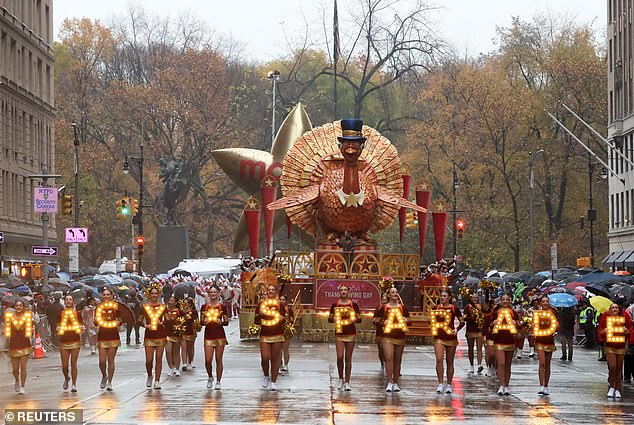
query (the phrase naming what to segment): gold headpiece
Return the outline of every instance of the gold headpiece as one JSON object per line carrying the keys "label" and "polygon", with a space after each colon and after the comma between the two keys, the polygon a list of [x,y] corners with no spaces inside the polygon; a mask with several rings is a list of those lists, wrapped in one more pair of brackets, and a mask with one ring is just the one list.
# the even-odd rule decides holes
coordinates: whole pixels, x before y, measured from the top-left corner
{"label": "gold headpiece", "polygon": [[150,285],[146,287],[143,293],[145,298],[149,298],[150,294],[150,293],[153,289],[157,289],[159,292],[159,296],[162,292],[162,286],[159,282],[155,281],[150,283]]}

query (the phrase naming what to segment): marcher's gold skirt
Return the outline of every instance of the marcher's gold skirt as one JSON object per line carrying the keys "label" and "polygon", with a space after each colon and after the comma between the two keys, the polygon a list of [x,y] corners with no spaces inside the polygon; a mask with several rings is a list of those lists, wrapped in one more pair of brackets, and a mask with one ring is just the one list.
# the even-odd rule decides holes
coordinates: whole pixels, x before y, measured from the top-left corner
{"label": "marcher's gold skirt", "polygon": [[485,340],[486,346],[493,347],[495,346],[494,340],[492,339],[487,339]]}
{"label": "marcher's gold skirt", "polygon": [[406,344],[406,340],[404,339],[388,338],[390,337],[383,337],[382,342],[384,344],[390,344],[396,346],[405,346]]}
{"label": "marcher's gold skirt", "polygon": [[166,338],[167,342],[178,343],[182,342],[181,341],[181,338],[178,336],[167,336]]}
{"label": "marcher's gold skirt", "polygon": [[494,344],[494,347],[495,351],[502,351],[511,352],[515,351],[516,347],[515,344]]}
{"label": "marcher's gold skirt", "polygon": [[623,348],[605,347],[604,351],[607,355],[607,353],[618,355],[624,355],[626,354],[626,350],[627,349]]}
{"label": "marcher's gold skirt", "polygon": [[356,342],[356,335],[335,335],[335,342],[342,342],[346,343],[351,342]]}
{"label": "marcher's gold skirt", "polygon": [[187,341],[195,341],[196,337],[196,335],[183,335],[184,340]]}
{"label": "marcher's gold skirt", "polygon": [[33,347],[27,347],[25,348],[9,350],[8,354],[10,358],[19,358],[25,356],[31,355],[34,351]]}
{"label": "marcher's gold skirt", "polygon": [[282,335],[279,335],[275,336],[260,336],[260,342],[267,343],[283,343],[284,341],[284,336]]}
{"label": "marcher's gold skirt", "polygon": [[145,340],[144,338],[144,346],[147,347],[163,347],[165,346],[167,341],[165,338],[159,339],[150,339],[146,338]]}
{"label": "marcher's gold skirt", "polygon": [[100,348],[108,349],[111,348],[117,348],[121,346],[121,344],[120,340],[113,340],[111,341],[98,341],[97,345],[99,349]]}
{"label": "marcher's gold skirt", "polygon": [[478,338],[482,337],[482,333],[480,332],[467,332],[466,334],[466,338],[470,339],[474,338]]}
{"label": "marcher's gold skirt", "polygon": [[60,342],[60,350],[71,350],[79,348],[81,348],[81,342],[79,341],[75,341],[71,342]]}
{"label": "marcher's gold skirt", "polygon": [[535,350],[539,351],[550,352],[554,352],[557,350],[556,349],[555,345],[548,344],[536,343],[535,346]]}
{"label": "marcher's gold skirt", "polygon": [[212,339],[214,340],[205,339],[204,342],[204,346],[209,347],[213,347],[229,345],[226,339]]}
{"label": "marcher's gold skirt", "polygon": [[459,345],[457,339],[448,340],[444,340],[439,338],[434,338],[434,344],[438,344],[449,347],[455,347]]}

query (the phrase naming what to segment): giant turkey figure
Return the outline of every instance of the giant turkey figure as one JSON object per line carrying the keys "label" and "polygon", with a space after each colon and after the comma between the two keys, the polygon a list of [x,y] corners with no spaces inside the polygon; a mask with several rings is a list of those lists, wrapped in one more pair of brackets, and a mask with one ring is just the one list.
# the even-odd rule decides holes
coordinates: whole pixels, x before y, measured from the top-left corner
{"label": "giant turkey figure", "polygon": [[284,159],[281,181],[284,197],[268,205],[269,209],[285,208],[291,221],[309,234],[316,235],[321,231],[326,234],[329,240],[335,241],[345,234],[364,240],[369,240],[368,232],[376,232],[390,225],[402,206],[422,212],[427,210],[401,197],[403,191],[400,161],[395,147],[375,129],[365,126],[361,119],[345,119],[338,122],[325,124],[306,133],[297,140]]}

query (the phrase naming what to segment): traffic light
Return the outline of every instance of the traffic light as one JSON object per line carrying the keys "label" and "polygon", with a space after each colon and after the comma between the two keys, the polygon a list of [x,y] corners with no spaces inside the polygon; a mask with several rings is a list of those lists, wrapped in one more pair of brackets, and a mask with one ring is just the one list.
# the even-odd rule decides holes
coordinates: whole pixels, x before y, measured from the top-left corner
{"label": "traffic light", "polygon": [[118,200],[117,199],[116,206],[116,210],[117,218],[120,219],[126,219],[127,217],[130,213],[130,209],[129,202],[127,197],[125,197]]}
{"label": "traffic light", "polygon": [[65,215],[72,215],[73,205],[73,196],[71,195],[64,195],[62,199],[62,214]]}
{"label": "traffic light", "polygon": [[463,220],[457,220],[456,222],[457,238],[461,239],[464,235],[465,224]]}
{"label": "traffic light", "polygon": [[30,280],[32,279],[31,274],[31,267],[30,265],[20,266],[20,277],[25,280]]}
{"label": "traffic light", "polygon": [[133,216],[135,216],[138,214],[139,210],[139,201],[136,199],[132,198],[130,199],[131,203],[131,211]]}
{"label": "traffic light", "polygon": [[144,241],[144,236],[140,235],[138,235],[135,240],[136,240],[137,248],[137,254],[139,257],[143,255],[144,245],[145,239]]}

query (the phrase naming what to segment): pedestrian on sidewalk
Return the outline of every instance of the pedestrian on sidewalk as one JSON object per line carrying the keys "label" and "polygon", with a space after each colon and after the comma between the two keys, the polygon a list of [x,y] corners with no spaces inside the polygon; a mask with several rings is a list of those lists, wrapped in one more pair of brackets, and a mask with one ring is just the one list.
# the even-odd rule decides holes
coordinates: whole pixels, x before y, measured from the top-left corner
{"label": "pedestrian on sidewalk", "polygon": [[117,303],[113,301],[113,294],[111,290],[106,288],[102,292],[102,301],[97,307],[95,313],[95,321],[99,327],[97,335],[97,344],[99,352],[99,366],[102,376],[100,384],[100,388],[109,391],[113,391],[112,382],[115,370],[115,359],[117,351],[121,344],[119,333],[119,326],[121,326],[121,314]]}
{"label": "pedestrian on sidewalk", "polygon": [[27,377],[27,362],[29,357],[33,352],[33,348],[31,344],[31,338],[34,332],[33,323],[33,314],[28,308],[26,303],[21,299],[14,301],[13,310],[5,311],[4,317],[5,325],[5,336],[9,338],[9,348],[8,355],[11,359],[12,373],[15,381],[14,386],[15,391],[20,395],[25,395],[25,385]]}
{"label": "pedestrian on sidewalk", "polygon": [[[82,323],[82,316],[75,308],[74,298],[69,294],[64,297],[64,309],[61,311],[57,320],[58,325],[56,331],[59,336],[59,343],[62,371],[64,377],[63,390],[66,391],[69,387],[69,383],[72,378],[72,385],[71,392],[77,392],[77,383],[78,369],[77,365],[81,344],[81,339],[80,334],[84,331],[84,327]],[[70,364],[70,376],[69,373],[69,362]]]}
{"label": "pedestrian on sidewalk", "polygon": [[356,324],[361,323],[362,319],[358,304],[349,298],[350,290],[346,284],[339,287],[339,300],[331,305],[330,312],[328,319],[328,323],[335,323],[335,342],[339,382],[337,388],[338,390],[351,391],[350,382],[352,363],[352,357],[356,340]]}
{"label": "pedestrian on sidewalk", "polygon": [[573,350],[574,330],[576,315],[574,309],[571,307],[559,308],[558,315],[559,328],[558,333],[561,344],[562,354],[560,360],[564,361],[565,360],[572,361],[573,355]]}
{"label": "pedestrian on sidewalk", "polygon": [[[166,334],[164,325],[166,306],[158,301],[161,294],[161,288],[159,284],[154,284],[147,288],[147,297],[150,301],[143,305],[143,309],[141,317],[142,321],[141,325],[145,328],[144,336],[145,362],[147,376],[146,387],[157,390],[161,389],[160,380],[162,371],[163,355],[166,342]],[[154,384],[151,383],[154,376]]]}
{"label": "pedestrian on sidewalk", "polygon": [[387,290],[388,301],[384,308],[382,317],[378,318],[377,324],[383,327],[384,331],[384,335],[382,340],[385,359],[387,381],[386,392],[399,392],[400,388],[398,384],[401,370],[402,357],[406,342],[406,335],[407,327],[411,325],[407,308],[402,304],[400,295],[396,287],[392,286]]}
{"label": "pedestrian on sidewalk", "polygon": [[[228,325],[229,320],[228,317],[230,313],[225,308],[220,297],[220,291],[218,287],[214,285],[208,289],[208,300],[201,310],[201,323],[205,326],[204,343],[205,365],[208,376],[207,387],[209,389],[213,388],[219,392],[221,389],[221,381],[224,369],[223,362],[224,349],[227,343],[224,327]],[[216,367],[216,378],[214,382],[212,361],[215,359]]]}
{"label": "pedestrian on sidewalk", "polygon": [[[441,299],[441,303],[436,306],[434,310],[439,311],[449,311],[449,319],[445,326],[437,329],[437,334],[434,338],[434,349],[436,361],[436,373],[438,381],[436,392],[451,394],[453,390],[452,387],[454,371],[454,363],[455,355],[458,344],[457,334],[465,325],[461,311],[453,303],[452,294],[448,288],[443,288],[440,293]],[[443,386],[444,372],[444,362],[446,359],[447,381],[447,385]],[[459,322],[458,327],[455,329],[455,320]],[[433,311],[432,314],[437,314]]]}

